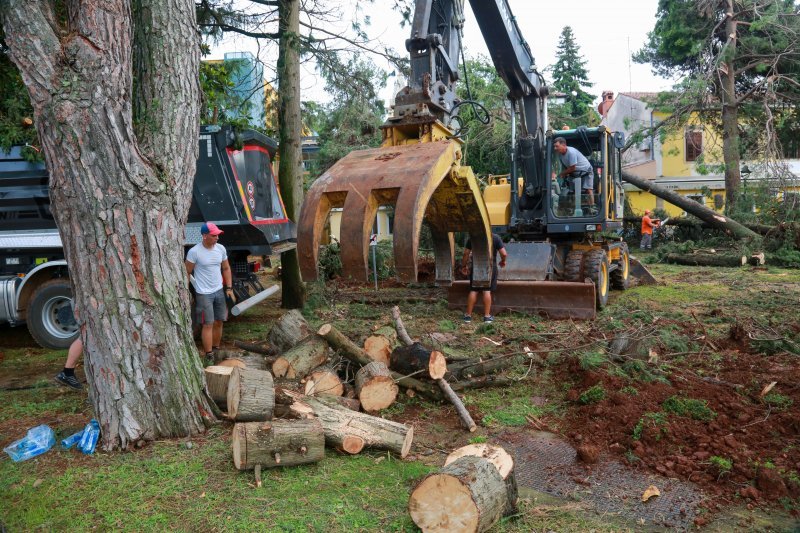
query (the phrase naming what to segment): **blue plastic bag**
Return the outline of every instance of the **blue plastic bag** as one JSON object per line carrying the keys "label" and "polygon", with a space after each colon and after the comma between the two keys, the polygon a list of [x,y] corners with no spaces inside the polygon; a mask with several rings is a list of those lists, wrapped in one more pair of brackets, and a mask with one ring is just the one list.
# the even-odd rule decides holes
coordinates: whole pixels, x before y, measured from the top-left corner
{"label": "blue plastic bag", "polygon": [[55,443],[55,435],[53,430],[47,425],[42,425],[29,429],[25,437],[14,442],[3,449],[11,458],[15,462],[23,461],[42,454],[49,450]]}

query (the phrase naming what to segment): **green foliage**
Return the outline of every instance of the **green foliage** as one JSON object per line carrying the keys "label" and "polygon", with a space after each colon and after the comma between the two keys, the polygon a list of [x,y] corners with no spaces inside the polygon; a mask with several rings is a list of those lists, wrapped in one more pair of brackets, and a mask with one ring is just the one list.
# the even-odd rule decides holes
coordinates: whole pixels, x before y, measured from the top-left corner
{"label": "green foliage", "polygon": [[202,104],[200,109],[201,115],[201,124],[231,124],[246,127],[250,126],[246,118],[240,117],[246,117],[250,103],[242,99],[240,95],[235,92],[235,87],[231,77],[245,62],[236,60],[230,61],[218,62],[201,61],[199,76],[201,87]]}
{"label": "green foliage", "polygon": [[708,407],[706,400],[700,400],[676,396],[672,396],[662,403],[662,407],[666,412],[675,414],[681,416],[689,417],[695,420],[706,421],[712,421],[718,414]]}
{"label": "green foliage", "polygon": [[727,458],[715,455],[710,457],[709,461],[711,464],[717,471],[719,475],[723,475],[728,473],[731,471],[733,464],[731,460]]}
{"label": "green foliage", "polygon": [[396,274],[394,266],[393,244],[390,239],[379,240],[377,246],[371,247],[368,260],[370,269],[370,280],[373,276],[373,252],[375,255],[375,263],[379,280],[384,280],[394,278]]}
{"label": "green foliage", "polygon": [[605,353],[601,351],[590,351],[592,352],[587,352],[580,355],[580,364],[582,369],[586,370],[590,370],[598,368],[607,362],[607,359]]}
{"label": "green foliage", "polygon": [[580,55],[580,51],[571,27],[565,26],[560,35],[556,53],[556,63],[550,67],[553,80],[552,87],[557,91],[565,94],[565,103],[561,106],[552,106],[549,111],[551,115],[551,123],[556,128],[560,128],[564,124],[572,128],[582,125],[596,125],[599,121],[596,113],[592,107],[594,96],[586,92],[584,88],[592,86],[586,67],[586,60]]}
{"label": "green foliage", "polygon": [[[7,151],[13,145],[37,144],[37,134],[35,127],[23,125],[23,118],[33,119],[33,111],[28,93],[18,70],[11,60],[1,41],[0,44],[0,149]],[[36,150],[26,152],[26,158],[33,160],[41,160],[41,156]]]}
{"label": "green foliage", "polygon": [[621,389],[620,390],[621,393],[626,394],[632,396],[637,396],[638,394],[638,389],[632,386],[626,386]]}
{"label": "green foliage", "polygon": [[488,441],[488,439],[486,436],[478,435],[477,436],[470,438],[468,442],[471,444],[477,444],[484,443]]}
{"label": "green foliage", "polygon": [[330,244],[322,247],[319,254],[318,264],[320,276],[328,280],[340,277],[342,274],[342,264],[341,260],[340,245],[335,241]]}
{"label": "green foliage", "polygon": [[660,412],[646,412],[640,419],[634,427],[632,436],[633,440],[641,440],[645,430],[650,429],[656,432],[654,436],[657,441],[659,440],[668,433],[667,427],[668,417],[666,413]]}
{"label": "green foliage", "polygon": [[591,387],[582,393],[578,399],[579,403],[586,405],[601,402],[606,396],[606,391],[602,385],[599,384]]}
{"label": "green foliage", "polygon": [[439,321],[439,331],[445,332],[452,331],[456,331],[458,328],[457,324],[452,321],[447,319],[442,319],[444,320]]}
{"label": "green foliage", "polygon": [[789,397],[785,395],[775,392],[771,392],[764,396],[762,401],[770,406],[775,409],[781,411],[788,409],[793,404],[793,400]]}

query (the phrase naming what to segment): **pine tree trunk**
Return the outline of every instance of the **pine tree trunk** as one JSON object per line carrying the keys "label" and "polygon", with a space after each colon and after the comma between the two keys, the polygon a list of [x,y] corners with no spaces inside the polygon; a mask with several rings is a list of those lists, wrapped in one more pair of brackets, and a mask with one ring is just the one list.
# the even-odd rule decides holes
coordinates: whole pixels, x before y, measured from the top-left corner
{"label": "pine tree trunk", "polygon": [[[736,74],[735,65],[732,59],[720,64],[719,68],[721,85],[720,90],[722,105],[723,156],[725,166],[725,188],[726,194],[725,213],[734,212],[741,180],[740,171],[740,153],[738,125],[738,105],[736,95],[735,78]],[[728,40],[726,44],[725,57],[735,58],[737,45],[737,30],[736,23],[733,17],[734,7],[732,0],[726,0],[728,14],[726,15],[725,30]]]}
{"label": "pine tree trunk", "polygon": [[[279,107],[279,134],[280,152],[279,175],[280,187],[287,215],[291,220],[296,220],[301,208],[303,197],[303,175],[301,133],[302,127],[300,105],[299,44],[299,18],[300,4],[299,0],[279,0],[279,55],[277,64]],[[302,308],[305,302],[305,287],[301,279],[296,249],[281,254],[282,308]]]}
{"label": "pine tree trunk", "polygon": [[104,449],[125,448],[136,441],[190,435],[203,431],[205,422],[213,418],[204,390],[204,376],[191,334],[187,280],[183,263],[184,226],[190,204],[199,132],[199,47],[193,2],[186,0],[168,2],[139,1],[134,4],[120,0],[77,2],[66,20],[53,11],[53,2],[8,0],[0,11],[7,44],[29,90],[39,137],[48,166],[52,208],[61,236],[73,286],[75,315],[81,327],[91,401],[101,425]]}

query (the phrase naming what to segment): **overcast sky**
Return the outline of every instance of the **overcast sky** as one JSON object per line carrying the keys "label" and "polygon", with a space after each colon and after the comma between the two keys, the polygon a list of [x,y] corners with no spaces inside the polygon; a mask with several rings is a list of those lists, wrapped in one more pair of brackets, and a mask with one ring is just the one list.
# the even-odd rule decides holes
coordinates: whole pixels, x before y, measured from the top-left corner
{"label": "overcast sky", "polygon": [[[673,82],[652,75],[650,66],[633,63],[629,55],[641,48],[654,24],[658,0],[606,0],[602,2],[583,0],[544,1],[534,0],[509,0],[511,8],[541,70],[555,63],[559,35],[565,25],[571,26],[581,53],[586,60],[589,78],[594,85],[588,91],[598,98],[603,90],[611,90],[615,93],[631,91],[656,91],[669,89]],[[368,31],[370,36],[400,51],[404,51],[404,41],[410,34],[410,26],[400,27],[401,16],[391,8],[393,0],[376,0],[374,4],[362,2],[361,6],[372,21]],[[469,58],[481,54],[488,56],[488,52],[467,0],[465,14],[464,47]],[[256,45],[240,36],[215,47],[212,57],[220,57],[224,51],[249,50],[259,55],[267,63],[273,62],[278,51],[272,48],[258,51]],[[305,66],[302,82],[303,100],[327,101],[323,85],[314,75],[312,66]],[[389,83],[382,93],[387,100],[393,91],[394,81],[391,77]],[[342,15],[343,23],[351,18],[351,8],[345,7]],[[388,66],[376,58],[374,62],[390,70]]]}

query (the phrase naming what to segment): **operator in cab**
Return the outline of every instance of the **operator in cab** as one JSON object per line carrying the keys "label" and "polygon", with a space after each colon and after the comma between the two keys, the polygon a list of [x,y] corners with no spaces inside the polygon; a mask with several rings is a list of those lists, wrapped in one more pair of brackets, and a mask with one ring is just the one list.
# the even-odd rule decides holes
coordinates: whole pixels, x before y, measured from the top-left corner
{"label": "operator in cab", "polygon": [[562,171],[558,176],[566,179],[568,184],[572,184],[575,179],[580,178],[581,191],[575,191],[576,194],[585,194],[587,198],[587,207],[590,212],[594,212],[594,206],[593,185],[594,178],[591,164],[588,160],[580,151],[573,147],[568,146],[566,140],[562,137],[556,137],[553,142],[553,149],[558,154],[560,162],[562,166]]}

